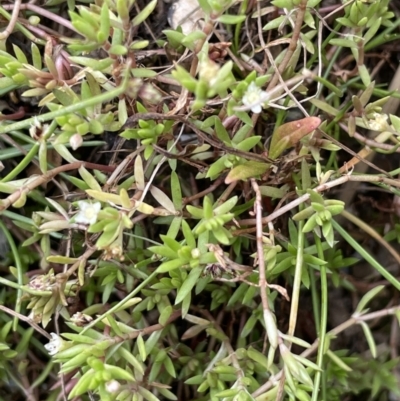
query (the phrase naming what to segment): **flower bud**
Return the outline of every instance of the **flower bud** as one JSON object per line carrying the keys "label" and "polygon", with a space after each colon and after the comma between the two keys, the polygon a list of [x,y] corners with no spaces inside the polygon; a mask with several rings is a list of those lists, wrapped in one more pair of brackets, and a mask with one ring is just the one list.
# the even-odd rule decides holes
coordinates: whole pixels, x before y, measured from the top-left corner
{"label": "flower bud", "polygon": [[73,150],[75,150],[79,148],[82,145],[83,141],[82,136],[76,133],[70,138],[69,142]]}

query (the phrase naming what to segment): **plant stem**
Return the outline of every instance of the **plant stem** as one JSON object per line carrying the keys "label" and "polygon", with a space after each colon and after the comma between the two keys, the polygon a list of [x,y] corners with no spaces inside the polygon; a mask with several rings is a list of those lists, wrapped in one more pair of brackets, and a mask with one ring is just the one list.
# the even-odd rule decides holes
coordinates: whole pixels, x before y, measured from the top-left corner
{"label": "plant stem", "polygon": [[297,12],[295,25],[293,29],[292,37],[290,43],[283,60],[279,65],[278,69],[275,73],[270,82],[267,88],[267,92],[271,90],[275,87],[278,82],[279,78],[283,73],[286,69],[292,57],[292,56],[298,45],[301,31],[301,27],[303,23],[307,5],[307,0],[301,0],[298,7]]}
{"label": "plant stem", "polygon": [[[359,182],[382,183],[388,186],[392,186],[400,188],[400,181],[398,180],[392,179],[378,175],[370,175],[365,174],[361,175],[345,175],[336,179],[320,185],[313,189],[314,191],[319,192],[324,192],[336,186],[341,185],[349,181],[354,182]],[[304,194],[281,208],[272,213],[268,217],[263,217],[262,222],[265,225],[298,206],[306,201],[310,198],[309,194]],[[244,219],[238,221],[238,224],[243,225],[256,225],[256,219]]]}
{"label": "plant stem", "polygon": [[49,334],[30,318],[23,315],[18,312],[8,308],[3,305],[0,305],[0,310],[1,310],[12,316],[14,316],[14,319],[19,319],[26,322],[30,325],[43,336],[50,340],[52,338]]}
{"label": "plant stem", "polygon": [[21,309],[21,303],[20,301],[22,294],[21,286],[23,285],[23,273],[22,269],[23,269],[19,253],[17,247],[13,238],[10,232],[1,219],[0,222],[0,226],[10,246],[14,259],[16,265],[17,273],[17,278],[20,288],[18,289],[16,302],[15,306],[15,310],[16,314],[14,315],[13,326],[13,330],[16,331],[18,324],[18,315]]}
{"label": "plant stem", "polygon": [[350,244],[355,251],[356,251],[373,267],[387,280],[398,290],[400,290],[400,282],[392,275],[365,250],[350,234],[341,227],[341,225],[334,220],[332,220],[332,225],[337,232]]}
{"label": "plant stem", "polygon": [[51,296],[53,292],[49,291],[40,291],[29,288],[29,286],[25,286],[14,282],[9,280],[2,277],[0,277],[0,284],[2,284],[15,289],[22,290],[32,295],[43,296]]}
{"label": "plant stem", "polygon": [[[80,34],[74,27],[71,22],[43,8],[33,4],[28,3],[22,4],[18,7],[20,10],[28,10],[32,11],[61,25],[66,27],[74,32]],[[16,7],[16,3],[21,1],[17,0],[14,5],[3,5],[2,8],[6,10],[13,10],[13,14]]]}
{"label": "plant stem", "polygon": [[137,294],[147,285],[159,274],[157,270],[157,269],[152,273],[135,288],[132,292],[119,302],[107,311],[95,319],[86,326],[85,327],[80,334],[84,334],[87,330],[95,325],[106,317],[122,307],[128,300],[132,298]]}
{"label": "plant stem", "polygon": [[8,182],[10,181],[14,178],[26,168],[36,155],[38,151],[40,146],[39,143],[36,143],[25,156],[23,160],[5,177],[0,180],[0,182]]}
{"label": "plant stem", "polygon": [[0,39],[1,41],[5,41],[10,35],[13,31],[17,21],[21,5],[21,0],[15,0],[14,5],[13,11],[7,27],[4,31],[0,33]]}
{"label": "plant stem", "polygon": [[[321,377],[323,373],[323,362],[325,351],[325,342],[327,325],[328,309],[328,285],[327,278],[326,265],[320,265],[321,291],[321,318],[318,335],[319,339],[318,353],[317,358],[317,364],[321,371],[316,371],[314,380],[314,384],[312,396],[312,401],[317,401],[320,387]],[[314,232],[314,238],[318,254],[318,258],[325,261],[321,240]],[[325,394],[323,394],[323,399],[326,399]],[[323,389],[325,389],[325,386],[323,382]]]}
{"label": "plant stem", "polygon": [[398,252],[376,231],[370,226],[356,216],[345,210],[341,211],[341,215],[354,224],[373,238],[378,242],[389,252],[400,266],[400,256]]}
{"label": "plant stem", "polygon": [[91,107],[101,103],[109,101],[123,94],[127,89],[130,65],[127,65],[125,78],[122,85],[112,90],[82,101],[67,106],[61,107],[58,110],[32,117],[28,119],[7,125],[0,126],[0,134],[7,133],[11,131],[30,127],[38,121],[41,123],[52,120],[58,117],[73,113],[85,108]]}
{"label": "plant stem", "polygon": [[[255,208],[256,215],[257,239],[257,258],[259,269],[259,283],[262,305],[264,313],[270,313],[267,294],[267,282],[265,272],[264,250],[263,247],[263,236],[262,213],[262,205],[261,207],[262,197],[258,185],[255,179],[251,179],[251,183],[254,191],[256,195]],[[266,320],[265,322],[266,326],[268,323]]]}
{"label": "plant stem", "polygon": [[303,266],[303,260],[305,241],[304,233],[302,232],[304,221],[299,221],[297,229],[298,231],[298,239],[296,257],[295,273],[294,278],[292,294],[291,299],[291,306],[289,324],[288,335],[293,336],[295,331],[297,319],[299,303],[299,299],[301,283],[302,272]]}
{"label": "plant stem", "polygon": [[[356,317],[352,317],[335,328],[329,331],[326,335],[335,338],[339,334],[349,328],[360,322],[365,322],[370,320],[374,320],[382,317],[395,315],[400,312],[400,307],[398,304],[397,306],[385,309]],[[283,373],[283,369],[281,371],[274,375],[270,377],[268,381],[261,386],[251,395],[259,401],[264,400],[262,396],[265,392],[272,388],[276,386],[276,382],[280,379]],[[318,337],[311,346],[299,355],[303,357],[308,357],[312,355],[318,348],[320,341]]]}

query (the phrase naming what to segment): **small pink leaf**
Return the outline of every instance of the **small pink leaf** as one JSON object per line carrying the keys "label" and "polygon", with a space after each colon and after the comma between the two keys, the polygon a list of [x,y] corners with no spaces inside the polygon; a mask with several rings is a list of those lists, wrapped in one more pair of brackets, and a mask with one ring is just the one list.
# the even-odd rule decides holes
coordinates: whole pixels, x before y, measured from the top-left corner
{"label": "small pink leaf", "polygon": [[270,147],[269,157],[272,159],[276,159],[282,152],[288,148],[292,147],[298,143],[302,138],[310,133],[316,129],[321,124],[321,120],[317,117],[308,117],[303,119],[286,123],[277,128],[273,134]]}

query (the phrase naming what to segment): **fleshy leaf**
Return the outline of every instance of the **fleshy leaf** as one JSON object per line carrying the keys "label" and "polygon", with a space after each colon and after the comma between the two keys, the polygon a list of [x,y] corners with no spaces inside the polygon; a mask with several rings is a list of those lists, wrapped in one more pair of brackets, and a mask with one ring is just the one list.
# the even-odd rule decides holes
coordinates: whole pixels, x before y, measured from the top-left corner
{"label": "fleshy leaf", "polygon": [[238,180],[245,180],[251,178],[258,177],[266,172],[270,165],[269,163],[264,163],[252,161],[247,161],[242,164],[234,167],[228,174],[225,180],[225,183],[228,184]]}

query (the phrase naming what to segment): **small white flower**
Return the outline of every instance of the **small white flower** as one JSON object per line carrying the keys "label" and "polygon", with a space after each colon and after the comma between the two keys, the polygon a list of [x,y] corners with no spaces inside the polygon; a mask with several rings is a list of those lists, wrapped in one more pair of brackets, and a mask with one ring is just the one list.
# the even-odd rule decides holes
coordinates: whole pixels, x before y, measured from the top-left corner
{"label": "small white flower", "polygon": [[369,124],[370,128],[371,129],[375,131],[384,131],[387,127],[388,123],[387,122],[388,117],[387,114],[383,114],[375,113],[373,115],[374,119],[369,120]]}
{"label": "small white flower", "polygon": [[62,340],[61,337],[54,333],[50,333],[50,334],[52,338],[49,343],[44,345],[45,348],[51,356],[57,354],[60,350],[62,344]]}
{"label": "small white flower", "polygon": [[92,203],[84,201],[79,201],[78,204],[80,210],[79,212],[75,217],[75,223],[90,224],[88,225],[93,224],[97,221],[97,217],[99,212],[101,208],[101,203],[99,202]]}
{"label": "small white flower", "polygon": [[194,248],[193,250],[192,248],[191,255],[193,259],[197,259],[200,258],[201,254],[201,252],[198,248]]}
{"label": "small white flower", "polygon": [[218,79],[218,73],[220,68],[218,64],[208,59],[204,60],[199,63],[199,75],[200,79],[204,81],[211,87],[215,85],[217,83]]}
{"label": "small white flower", "polygon": [[119,389],[120,388],[120,384],[119,382],[115,380],[111,380],[105,384],[106,390],[110,393],[116,393]]}
{"label": "small white flower", "polygon": [[262,108],[261,104],[265,101],[263,98],[263,94],[264,92],[256,85],[254,81],[249,84],[249,85],[242,99],[243,104],[246,106],[250,107],[252,112],[255,113],[260,113],[262,109]]}

